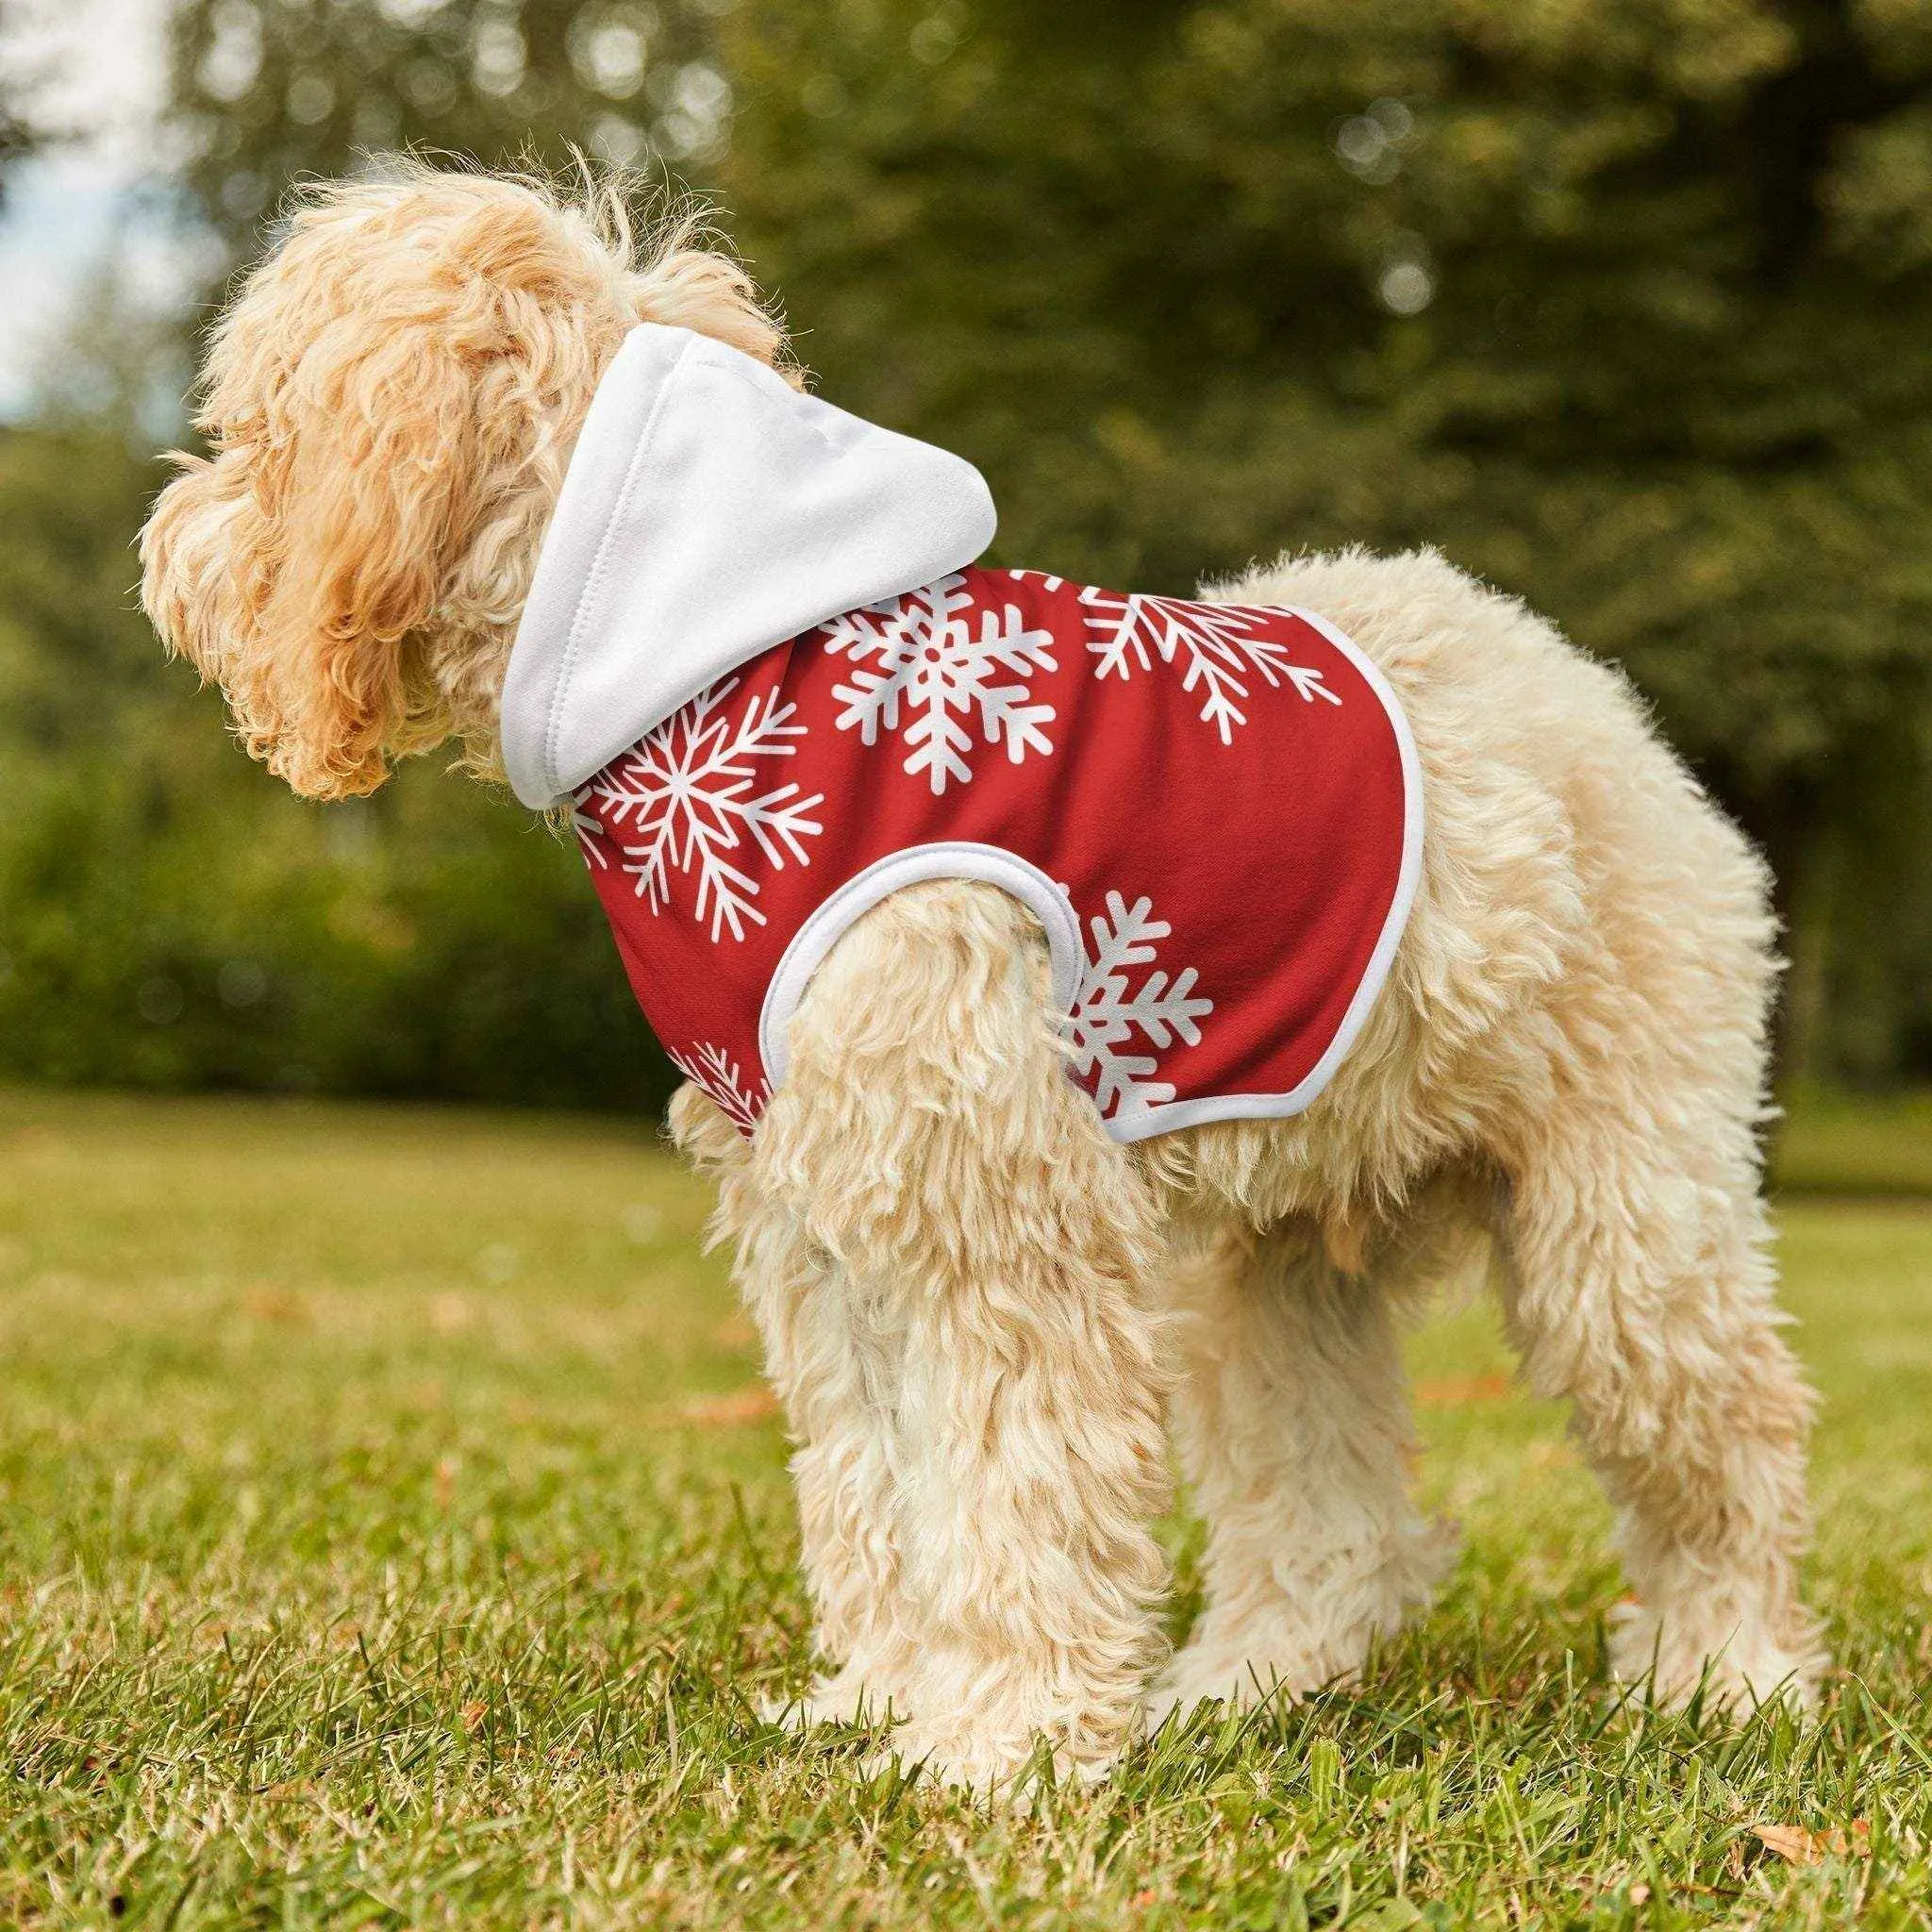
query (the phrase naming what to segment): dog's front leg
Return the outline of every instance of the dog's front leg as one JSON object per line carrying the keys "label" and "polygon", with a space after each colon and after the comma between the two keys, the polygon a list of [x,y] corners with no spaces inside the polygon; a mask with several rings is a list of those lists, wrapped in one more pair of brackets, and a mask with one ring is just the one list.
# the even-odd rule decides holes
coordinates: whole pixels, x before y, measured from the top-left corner
{"label": "dog's front leg", "polygon": [[801,1562],[814,1611],[813,1649],[826,1666],[803,1697],[773,1703],[772,1715],[793,1727],[903,1716],[911,1635],[906,1627],[892,1521],[898,1362],[902,1344],[889,1309],[813,1239],[788,1189],[769,1184],[753,1147],[701,1089],[687,1085],[672,1102],[671,1124],[677,1146],[719,1182],[720,1199],[712,1232],[734,1247],[734,1279],[762,1341],[765,1369],[785,1409],[795,1448],[791,1464],[800,1506]]}
{"label": "dog's front leg", "polygon": [[869,1398],[887,1408],[891,1565],[878,1571],[904,1670],[891,1691],[906,1719],[892,1748],[947,1780],[988,1790],[1024,1770],[1042,1736],[1068,1775],[1100,1774],[1138,1725],[1144,1684],[1163,1649],[1156,1610],[1166,1570],[1150,1524],[1167,1502],[1163,1374],[1146,1288],[1156,1249],[1154,1209],[1137,1165],[1104,1135],[1091,1101],[1070,1084],[1046,1010],[1037,938],[1014,902],[986,886],[914,887],[872,913],[827,959],[791,1027],[790,1073],[758,1128],[754,1158],[847,1280],[844,1341],[823,1337],[812,1354],[847,1359],[890,1338],[873,1356],[891,1384]]}
{"label": "dog's front leg", "polygon": [[899,1719],[908,1714],[918,1635],[905,1607],[892,1501],[901,1455],[894,1417],[900,1340],[890,1308],[879,1306],[866,1283],[816,1249],[802,1231],[789,1257],[755,1252],[745,1277],[747,1298],[766,1338],[767,1365],[785,1406],[798,1444],[791,1462],[798,1497],[803,1568],[813,1606],[815,1649],[829,1668],[784,1716],[795,1725]]}

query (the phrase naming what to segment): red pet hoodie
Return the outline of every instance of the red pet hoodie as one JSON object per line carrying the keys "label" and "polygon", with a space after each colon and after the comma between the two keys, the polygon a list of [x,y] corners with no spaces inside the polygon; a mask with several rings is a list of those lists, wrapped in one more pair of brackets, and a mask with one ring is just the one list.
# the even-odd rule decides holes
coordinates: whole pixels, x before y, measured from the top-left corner
{"label": "red pet hoodie", "polygon": [[1421,870],[1421,795],[1409,730],[1382,675],[1336,627],[1313,612],[1121,593],[975,563],[994,533],[990,492],[972,465],[800,394],[753,358],[680,328],[636,328],[598,387],[548,530],[505,683],[501,742],[517,795],[537,810],[567,804],[639,1002],[667,1051],[748,1133],[785,1072],[788,1025],[818,965],[855,920],[900,886],[946,876],[991,882],[1028,906],[1045,931],[1074,1076],[1123,1142],[1209,1120],[1292,1115],[1311,1104],[1355,1041],[1388,974]]}

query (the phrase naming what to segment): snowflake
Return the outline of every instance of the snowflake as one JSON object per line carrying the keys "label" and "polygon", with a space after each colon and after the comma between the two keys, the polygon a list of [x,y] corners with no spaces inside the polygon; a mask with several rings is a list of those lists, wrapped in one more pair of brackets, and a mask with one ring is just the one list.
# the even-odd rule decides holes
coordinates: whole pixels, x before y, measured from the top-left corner
{"label": "snowflake", "polygon": [[704,1091],[733,1122],[748,1133],[754,1129],[759,1113],[771,1098],[769,1082],[760,1076],[755,1089],[746,1087],[739,1065],[720,1047],[708,1041],[696,1042],[687,1055],[666,1049],[669,1057],[681,1073]]}
{"label": "snowflake", "polygon": [[1106,916],[1091,918],[1092,947],[1074,1006],[1067,1021],[1075,1072],[1096,1080],[1095,1096],[1105,1118],[1129,1117],[1174,1099],[1174,1085],[1156,1078],[1159,1064],[1156,1053],[1124,1051],[1139,1034],[1157,1050],[1165,1050],[1176,1038],[1191,1046],[1200,1040],[1197,1019],[1213,1011],[1213,1001],[1192,993],[1197,973],[1188,967],[1171,980],[1165,970],[1155,970],[1131,992],[1129,968],[1148,965],[1157,958],[1156,941],[1171,936],[1170,924],[1151,918],[1152,901],[1143,895],[1130,908],[1120,893],[1108,891]]}
{"label": "snowflake", "polygon": [[1287,682],[1305,702],[1342,703],[1325,685],[1321,671],[1290,662],[1285,643],[1258,633],[1273,613],[1233,606],[1203,604],[1137,593],[1124,595],[1090,588],[1080,593],[1087,607],[1088,649],[1100,658],[1096,675],[1128,678],[1136,668],[1151,672],[1155,657],[1170,667],[1184,653],[1183,691],[1202,691],[1201,722],[1215,725],[1224,744],[1232,743],[1233,730],[1248,722],[1241,704],[1249,697],[1248,676],[1258,675],[1272,690]]}
{"label": "snowflake", "polygon": [[[902,703],[909,717],[902,732],[909,752],[903,768],[911,774],[925,772],[935,796],[974,775],[967,757],[977,741],[1005,747],[1010,762],[1020,763],[1029,751],[1049,754],[1053,748],[1041,727],[1056,716],[1052,705],[1031,702],[1029,680],[1039,670],[1056,671],[1050,631],[1026,628],[1016,607],[980,609],[978,636],[963,612],[974,600],[956,573],[912,592],[831,620],[824,627],[824,649],[853,660],[850,682],[833,688],[843,708],[836,720],[840,729],[858,728],[865,744],[875,744],[881,731],[900,732]],[[1019,681],[995,683],[1001,673]],[[979,741],[970,727],[976,712]]]}
{"label": "snowflake", "polygon": [[[570,817],[571,827],[576,836],[587,861],[599,871],[608,870],[609,861],[604,847],[604,827],[599,820],[581,809],[579,803],[574,800]],[[581,792],[576,796],[579,801],[585,793]]]}
{"label": "snowflake", "polygon": [[673,874],[696,875],[695,918],[708,921],[713,944],[727,926],[734,941],[743,941],[747,921],[763,925],[766,916],[753,904],[760,885],[727,857],[752,839],[774,869],[782,869],[788,855],[801,865],[809,864],[805,840],[824,830],[808,814],[824,796],[801,797],[795,783],[755,795],[757,759],[791,757],[806,727],[790,722],[797,707],[780,703],[775,692],[753,701],[735,726],[720,708],[740,681],[735,677],[702,693],[652,731],[577,794],[575,819],[587,852],[600,867],[608,863],[585,827],[600,823],[581,808],[594,801],[636,883],[635,891],[656,914],[671,903]]}

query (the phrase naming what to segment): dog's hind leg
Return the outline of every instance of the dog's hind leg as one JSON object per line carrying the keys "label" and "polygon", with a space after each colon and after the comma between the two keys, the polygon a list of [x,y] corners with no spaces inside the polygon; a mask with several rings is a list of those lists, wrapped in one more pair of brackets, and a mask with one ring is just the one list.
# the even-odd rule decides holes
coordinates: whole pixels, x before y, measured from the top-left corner
{"label": "dog's hind leg", "polygon": [[1185,1376],[1174,1404],[1175,1441],[1208,1536],[1204,1563],[1207,1601],[1195,1632],[1158,1684],[1149,1706],[1152,1721],[1211,1697],[1247,1703],[1276,1692],[1291,1698],[1355,1674],[1373,1641],[1428,1601],[1455,1550],[1453,1535],[1418,1516],[1408,1497],[1407,1464],[1413,1442],[1404,1374],[1387,1295],[1373,1271],[1344,1275],[1330,1262],[1314,1224],[1295,1221],[1259,1239],[1228,1237],[1210,1257],[1182,1270],[1175,1286]]}
{"label": "dog's hind leg", "polygon": [[790,1067],[755,1139],[755,1166],[858,1290],[842,1306],[867,1334],[892,1338],[875,1409],[890,1470],[885,1519],[866,1527],[893,1556],[877,1573],[907,1674],[893,1686],[895,1706],[908,1714],[893,1743],[900,1756],[953,1781],[987,1789],[1013,1778],[1043,1736],[1067,1774],[1100,1773],[1138,1727],[1145,1681],[1162,1653],[1158,1608],[1167,1572],[1151,1526],[1168,1499],[1159,1327],[1147,1292],[1158,1253],[1155,1205],[1136,1161],[1106,1137],[1091,1099],[1072,1085],[1046,1006],[1043,947],[1018,903],[991,887],[948,882],[908,888],[868,914],[823,964],[790,1029]]}
{"label": "dog's hind leg", "polygon": [[1783,1338],[1747,1121],[1715,1119],[1691,1097],[1658,1095],[1639,1118],[1570,1103],[1524,1152],[1513,1181],[1507,1311],[1537,1391],[1571,1398],[1576,1433],[1620,1512],[1620,1545],[1639,1601],[1618,1619],[1611,1657],[1620,1676],[1653,1679],[1659,1700],[1684,1703],[1707,1674],[1711,1696],[1732,1704],[1783,1694],[1808,1699],[1823,1661],[1815,1626],[1798,1598],[1796,1568],[1807,1533],[1804,1458],[1811,1399]]}

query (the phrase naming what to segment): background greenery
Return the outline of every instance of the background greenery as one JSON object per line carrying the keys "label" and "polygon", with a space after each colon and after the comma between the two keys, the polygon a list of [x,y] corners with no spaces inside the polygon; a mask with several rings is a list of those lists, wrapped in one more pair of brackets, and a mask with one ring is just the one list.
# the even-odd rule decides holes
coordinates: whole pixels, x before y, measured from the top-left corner
{"label": "background greenery", "polygon": [[[1448,1315],[1411,1337],[1426,1506],[1460,1519],[1466,1554],[1434,1611],[1374,1657],[1361,1689],[1244,1722],[1209,1716],[1131,1752],[1109,1787],[1047,1799],[1030,1820],[981,1814],[919,1782],[860,1774],[864,1736],[835,1730],[800,1742],[758,1715],[806,1679],[808,1638],[784,1441],[720,1257],[697,1252],[709,1191],[654,1145],[646,1123],[341,1103],[0,1093],[0,1923],[25,1927],[408,1927],[970,1928],[1405,1932],[1420,1927],[1926,1927],[1932,1881],[1926,1599],[1932,1562],[1932,1362],[1924,1306],[1932,1222],[1923,1203],[1787,1201],[1778,1219],[1787,1300],[1823,1397],[1814,1484],[1821,1531],[1806,1589],[1828,1621],[1836,1664],[1815,1725],[1767,1713],[1740,1726],[1623,1709],[1604,1673],[1604,1619],[1619,1590],[1606,1505],[1550,1406],[1515,1390],[1491,1308]],[[1801,1116],[1808,1161],[1845,1176],[1861,1161],[1832,1118]],[[1174,1518],[1176,1630],[1197,1607],[1200,1527]],[[1924,1111],[1886,1120],[1892,1157],[1932,1161]]]}
{"label": "background greenery", "polygon": [[[962,450],[987,470],[1003,510],[998,555],[1092,579],[1174,590],[1286,545],[1435,542],[1626,665],[1708,783],[1772,855],[1795,960],[1782,1032],[1789,1076],[1880,1083],[1932,1074],[1932,17],[1918,0],[184,0],[177,17],[170,131],[185,159],[154,208],[245,259],[287,181],[401,142],[558,164],[571,142],[721,198],[724,228],[791,316],[803,356],[839,402]],[[158,478],[151,424],[187,362],[181,336],[118,326],[111,278],[34,420],[0,433],[0,1069],[52,1079],[453,1094],[607,1105],[656,1100],[665,1085],[571,856],[504,802],[426,768],[355,809],[302,807],[244,764],[184,671],[163,667],[130,598],[130,538]]]}
{"label": "background greenery", "polygon": [[[1009,1823],[858,1765],[858,1737],[791,1740],[757,1714],[808,1668],[782,1441],[719,1260],[696,1251],[706,1191],[653,1150],[648,1122],[244,1098],[144,1100],[0,1088],[0,1913],[7,1924],[911,1926],[1925,1925],[1932,1880],[1926,1711],[1931,1220],[1903,1194],[1932,1194],[1932,1103],[1819,1098],[1819,1083],[1903,1083],[1932,1073],[1932,12],[1911,0],[182,0],[165,149],[180,159],[141,211],[245,260],[289,179],[404,142],[558,164],[571,142],[708,192],[837,400],[972,455],[1003,504],[1002,558],[1172,590],[1288,544],[1437,542],[1627,666],[1711,786],[1773,854],[1796,962],[1782,1031],[1794,1118],[1779,1152],[1781,1264],[1823,1397],[1810,1575],[1839,1660],[1815,1727],[1767,1715],[1740,1728],[1623,1713],[1604,1681],[1603,1618],[1618,1589],[1603,1503],[1547,1407],[1512,1390],[1491,1316],[1452,1313],[1413,1338],[1427,1502],[1462,1519],[1468,1553],[1435,1614],[1375,1657],[1361,1693],[1156,1740],[1111,1784]],[[132,600],[132,549],[201,319],[155,325],[108,271],[27,420],[0,428],[0,1071],[49,1082],[436,1095],[646,1110],[667,1087],[574,855],[509,805],[423,761],[372,801],[324,810],[288,798],[226,741],[216,702],[161,659]],[[1177,1630],[1194,1608],[1198,1526],[1174,1520]],[[0,100],[0,183],[35,134]]]}

